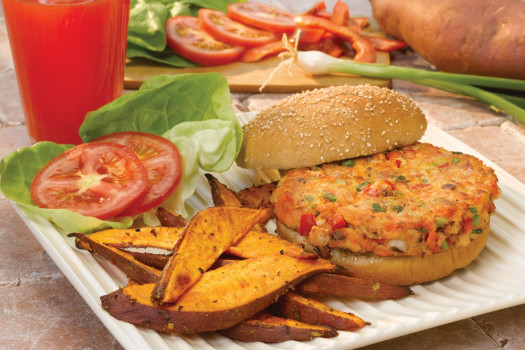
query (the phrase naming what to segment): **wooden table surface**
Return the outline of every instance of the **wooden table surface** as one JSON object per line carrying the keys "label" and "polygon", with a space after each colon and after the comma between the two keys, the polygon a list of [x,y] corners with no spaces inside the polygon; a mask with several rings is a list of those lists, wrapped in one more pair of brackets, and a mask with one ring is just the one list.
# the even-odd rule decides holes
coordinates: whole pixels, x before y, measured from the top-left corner
{"label": "wooden table surface", "polygon": [[[0,317],[2,325],[0,329],[0,349],[118,349],[122,348],[95,315],[50,258],[17,215],[6,198],[0,194],[0,210],[3,214],[0,219]],[[507,116],[499,114],[472,100],[400,81],[393,81],[393,88],[408,95],[416,101],[426,113],[429,123],[436,125],[476,150],[521,181],[525,183],[525,127],[517,123]],[[512,350],[525,348],[525,304],[477,316],[369,346],[363,349],[371,350],[380,349],[499,349]],[[0,11],[0,158],[21,147],[30,145],[25,126],[3,15]],[[233,106],[238,111],[258,110],[283,98],[286,94],[250,94],[234,93]],[[413,66],[425,66],[426,62],[411,52],[393,54],[393,64]],[[370,10],[366,1],[351,1],[353,13],[367,15]],[[517,278],[522,278],[517,271]]]}

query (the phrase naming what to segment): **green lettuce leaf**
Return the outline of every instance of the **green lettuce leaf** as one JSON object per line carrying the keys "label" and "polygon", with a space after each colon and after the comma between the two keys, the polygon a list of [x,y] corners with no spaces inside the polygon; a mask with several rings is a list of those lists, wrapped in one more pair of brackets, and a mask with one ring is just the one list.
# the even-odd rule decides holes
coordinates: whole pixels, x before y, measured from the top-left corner
{"label": "green lettuce leaf", "polygon": [[159,1],[153,0],[131,0],[130,7],[130,15],[128,25],[128,42],[137,46],[153,51],[162,52],[166,47],[166,36],[164,28],[165,23],[168,17],[168,11],[166,5]]}
{"label": "green lettuce leaf", "polygon": [[[78,133],[85,143],[103,135],[123,131],[142,131],[164,136],[174,142],[181,155],[183,173],[181,184],[162,205],[185,216],[189,215],[184,203],[195,191],[199,170],[214,172],[221,172],[229,169],[238,154],[242,141],[242,129],[231,105],[231,97],[226,79],[218,73],[200,73],[202,74],[162,75],[153,77],[144,82],[139,90],[127,94],[95,111],[88,113]],[[40,169],[52,159],[73,145],[60,145],[49,142],[41,142],[30,148],[23,148],[8,155],[0,163],[0,188],[6,197],[53,222],[67,232],[90,232],[107,227],[124,228],[131,226],[133,219],[128,217],[118,221],[104,221],[90,217],[86,217],[68,210],[46,209],[38,208],[31,199],[30,188],[33,178]],[[145,222],[150,225],[159,225],[153,211],[144,215]]]}
{"label": "green lettuce leaf", "polygon": [[30,147],[25,147],[13,152],[1,160],[0,165],[0,187],[5,197],[21,205],[27,210],[35,213],[55,223],[66,232],[89,232],[107,227],[118,228],[125,228],[131,226],[132,222],[132,218],[124,218],[119,221],[105,221],[92,217],[87,217],[72,211],[61,209],[46,209],[37,207],[31,198],[30,191],[31,184],[34,177],[40,169],[52,159],[74,145],[63,145],[50,142],[40,142]]}
{"label": "green lettuce leaf", "polygon": [[216,10],[224,12],[227,12],[227,6],[229,3],[236,2],[243,2],[243,1],[221,0],[183,0],[184,4],[192,5],[199,8],[207,8]]}
{"label": "green lettuce leaf", "polygon": [[199,8],[208,8],[226,12],[228,3],[235,2],[242,2],[237,0],[131,0],[130,9],[130,14],[128,27],[128,48],[126,52],[126,57],[131,58],[139,57],[178,68],[194,67],[196,64],[184,59],[166,45],[166,34],[164,26],[167,19],[174,16],[183,15],[197,16]]}
{"label": "green lettuce leaf", "polygon": [[238,152],[242,143],[242,129],[231,104],[231,96],[227,80],[221,75],[217,73],[191,73],[176,75],[159,75],[146,80],[137,91],[127,94],[95,111],[89,112],[79,130],[79,135],[85,143],[103,135],[120,131],[141,131],[161,135],[180,123],[189,121],[222,120],[230,121],[235,129],[236,152]]}

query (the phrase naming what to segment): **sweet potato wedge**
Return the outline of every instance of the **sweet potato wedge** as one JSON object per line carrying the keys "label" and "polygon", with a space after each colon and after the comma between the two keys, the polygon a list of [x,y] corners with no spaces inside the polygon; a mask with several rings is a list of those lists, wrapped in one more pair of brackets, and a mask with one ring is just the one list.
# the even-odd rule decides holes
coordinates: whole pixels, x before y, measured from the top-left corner
{"label": "sweet potato wedge", "polygon": [[140,283],[150,283],[155,282],[161,277],[161,271],[138,259],[134,255],[134,253],[123,250],[123,248],[143,248],[147,247],[171,250],[175,244],[181,237],[182,230],[175,228],[168,228],[160,227],[152,228],[151,227],[138,229],[113,229],[101,231],[90,234],[84,234],[72,233],[67,236],[75,237],[75,243],[78,248],[82,249],[86,249],[103,257],[110,261],[125,273],[130,278]]}
{"label": "sweet potato wedge", "polygon": [[230,328],[218,332],[231,339],[244,342],[253,342],[274,343],[283,342],[288,340],[305,341],[311,340],[317,337],[333,337],[338,335],[337,331],[329,327],[325,326],[313,325],[290,319],[283,318],[262,312],[249,319],[242,322]]}
{"label": "sweet potato wedge", "polygon": [[310,277],[297,286],[296,291],[301,294],[311,296],[326,296],[349,297],[353,297],[366,300],[387,300],[403,298],[413,294],[412,290],[408,287],[404,286],[397,286],[379,283],[359,278],[333,273],[324,273]]}
{"label": "sweet potato wedge", "polygon": [[[270,234],[259,228],[252,230],[232,246],[224,253],[243,258],[252,258],[266,255],[281,254],[302,258],[316,258],[316,254],[305,252],[302,248],[275,235]],[[210,174],[205,174],[208,180],[212,189],[212,195],[217,206],[225,205],[241,207],[241,203],[237,199],[235,193],[226,187]],[[176,222],[180,221],[176,214],[166,209],[157,210],[157,215],[162,225],[166,225],[170,226]],[[258,227],[259,223],[253,227]]]}
{"label": "sweet potato wedge", "polygon": [[151,299],[157,303],[173,303],[192,285],[199,279],[202,275],[217,259],[223,252],[240,239],[266,214],[264,210],[230,207],[212,207],[197,213],[188,224],[184,230],[183,236],[174,248],[174,252],[162,272],[161,278],[157,281]]}
{"label": "sweet potato wedge", "polygon": [[324,325],[338,330],[353,331],[361,328],[368,324],[361,318],[353,314],[337,310],[317,300],[304,297],[296,293],[288,292],[281,297],[276,305],[275,311],[282,316],[310,324],[319,325]]}
{"label": "sweet potato wedge", "polygon": [[129,250],[129,254],[133,256],[136,260],[142,263],[157,269],[161,272],[171,257],[172,254],[164,254],[144,252],[130,251]]}
{"label": "sweet potato wedge", "polygon": [[156,217],[160,220],[161,226],[168,227],[172,227],[183,228],[187,225],[188,221],[181,216],[163,207],[158,207],[156,213]]}
{"label": "sweet potato wedge", "polygon": [[86,249],[83,244],[82,237],[89,237],[91,241],[95,241],[101,243],[117,248],[142,247],[150,247],[168,250],[172,250],[176,243],[182,237],[183,229],[172,227],[145,227],[143,228],[117,229],[110,229],[88,234],[79,234],[73,233],[69,235],[76,238],[76,242],[77,247]]}
{"label": "sweet potato wedge", "polygon": [[207,272],[173,304],[154,304],[151,298],[155,284],[131,285],[101,297],[102,307],[117,319],[165,333],[191,333],[212,331],[229,328],[257,314],[273,303],[293,285],[314,274],[332,270],[336,267],[328,261],[321,259],[298,259],[282,255],[241,260]]}
{"label": "sweet potato wedge", "polygon": [[246,258],[252,258],[261,256],[282,254],[300,258],[313,259],[318,258],[316,254],[306,252],[299,246],[293,243],[287,241],[275,235],[269,233],[251,230],[241,239],[234,245],[227,249],[226,253],[237,257]]}
{"label": "sweet potato wedge", "polygon": [[243,206],[251,208],[272,208],[273,206],[271,199],[272,194],[275,189],[277,184],[276,182],[260,185],[247,188],[236,193],[237,197],[241,202]]}
{"label": "sweet potato wedge", "polygon": [[261,219],[260,225],[255,227],[256,230],[266,231],[263,225],[265,223],[273,216],[273,209],[269,206],[259,206],[263,202],[253,205],[244,205],[237,193],[230,189],[219,181],[213,175],[209,174],[205,174],[211,189],[212,198],[215,206],[225,206],[246,207],[254,209],[264,208],[268,209],[267,211],[267,215]]}
{"label": "sweet potato wedge", "polygon": [[211,189],[212,199],[215,206],[232,206],[241,207],[243,206],[241,202],[237,197],[236,193],[223,184],[216,178],[208,172],[205,176],[209,184]]}

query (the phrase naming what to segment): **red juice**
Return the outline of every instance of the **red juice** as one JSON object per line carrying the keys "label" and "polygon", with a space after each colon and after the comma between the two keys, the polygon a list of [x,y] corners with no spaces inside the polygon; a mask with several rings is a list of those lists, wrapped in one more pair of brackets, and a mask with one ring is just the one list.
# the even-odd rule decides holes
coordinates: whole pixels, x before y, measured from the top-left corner
{"label": "red juice", "polygon": [[125,55],[129,10],[129,0],[2,0],[12,53],[29,134],[33,142],[46,140],[61,143],[82,143],[77,131],[87,112],[94,110],[122,95],[124,77]]}

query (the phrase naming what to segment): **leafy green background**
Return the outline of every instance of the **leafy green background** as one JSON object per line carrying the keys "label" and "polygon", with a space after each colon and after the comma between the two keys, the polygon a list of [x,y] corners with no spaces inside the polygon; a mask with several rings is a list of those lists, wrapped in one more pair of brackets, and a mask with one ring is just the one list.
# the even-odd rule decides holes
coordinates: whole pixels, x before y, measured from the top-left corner
{"label": "leafy green background", "polygon": [[126,54],[128,58],[143,58],[157,62],[180,68],[187,68],[196,66],[196,64],[181,57],[168,47],[166,43],[166,33],[164,29],[164,24],[168,18],[179,15],[186,15],[197,16],[197,13],[200,8],[209,8],[225,12],[227,8],[227,4],[231,2],[240,2],[242,1],[220,0],[131,0],[130,7],[130,13],[128,33],[128,45]]}

